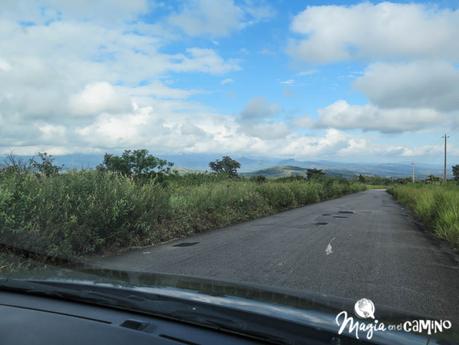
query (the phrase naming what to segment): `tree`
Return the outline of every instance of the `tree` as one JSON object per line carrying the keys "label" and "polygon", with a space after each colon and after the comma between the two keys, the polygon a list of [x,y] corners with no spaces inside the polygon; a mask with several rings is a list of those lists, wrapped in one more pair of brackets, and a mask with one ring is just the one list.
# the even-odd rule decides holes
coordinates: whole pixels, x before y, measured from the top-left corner
{"label": "tree", "polygon": [[440,182],[440,178],[436,176],[432,175],[430,175],[426,178],[425,182],[430,184],[435,183],[436,183]]}
{"label": "tree", "polygon": [[454,178],[455,181],[459,182],[459,164],[452,166],[452,171]]}
{"label": "tree", "polygon": [[364,183],[366,182],[366,180],[365,176],[364,176],[361,174],[359,174],[358,179],[359,182]]}
{"label": "tree", "polygon": [[267,180],[266,176],[262,175],[255,175],[257,176],[252,176],[250,179],[258,183],[265,183]]}
{"label": "tree", "polygon": [[221,160],[218,160],[218,159],[214,161],[209,163],[209,166],[211,170],[217,173],[223,173],[228,175],[231,177],[235,177],[238,175],[236,170],[240,168],[240,163],[228,156],[223,156]]}
{"label": "tree", "polygon": [[30,171],[30,163],[17,157],[13,155],[15,154],[9,153],[5,158],[2,165],[0,167],[0,172],[8,174],[19,174],[26,173]]}
{"label": "tree", "polygon": [[320,169],[310,168],[312,169],[307,169],[306,173],[307,175],[307,179],[315,179],[320,178],[324,176],[325,176],[325,172],[321,169]]}
{"label": "tree", "polygon": [[103,163],[96,168],[101,171],[109,171],[121,174],[125,176],[136,178],[141,178],[166,175],[170,173],[173,163],[156,157],[152,155],[145,149],[138,150],[125,150],[121,156],[112,155],[112,154],[105,153]]}
{"label": "tree", "polygon": [[29,163],[32,170],[39,175],[43,175],[47,177],[58,175],[61,170],[62,170],[62,166],[58,166],[54,164],[54,157],[45,152],[39,152],[38,155],[39,159],[38,161],[34,158],[30,159]]}

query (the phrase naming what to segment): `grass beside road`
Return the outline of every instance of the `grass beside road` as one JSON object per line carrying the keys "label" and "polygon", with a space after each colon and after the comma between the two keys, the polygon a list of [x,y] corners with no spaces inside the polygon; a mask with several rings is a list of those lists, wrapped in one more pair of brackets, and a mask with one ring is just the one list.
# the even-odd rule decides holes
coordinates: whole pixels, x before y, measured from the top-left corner
{"label": "grass beside road", "polygon": [[55,257],[71,258],[140,245],[152,244],[272,214],[281,211],[362,190],[366,186],[341,179],[327,178],[310,181],[288,178],[265,181],[244,178],[234,179],[205,174],[196,174],[185,176],[172,176],[159,183],[152,180],[139,183],[127,177],[106,172],[90,171],[67,172],[50,178],[29,173],[0,173],[0,234],[1,242],[27,250]]}
{"label": "grass beside road", "polygon": [[367,189],[387,189],[389,186],[388,185],[378,184],[375,185],[367,184]]}
{"label": "grass beside road", "polygon": [[430,229],[438,236],[450,242],[454,247],[459,248],[459,186],[451,182],[444,185],[437,185],[415,184],[399,185],[391,187],[389,191],[398,201],[412,209],[417,217]]}

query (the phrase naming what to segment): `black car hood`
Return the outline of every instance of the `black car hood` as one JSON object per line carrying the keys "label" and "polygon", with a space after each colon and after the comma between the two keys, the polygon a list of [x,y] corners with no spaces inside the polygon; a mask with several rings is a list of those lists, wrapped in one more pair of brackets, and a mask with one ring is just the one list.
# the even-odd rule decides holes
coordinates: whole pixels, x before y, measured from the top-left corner
{"label": "black car hood", "polygon": [[[354,303],[357,301],[309,292],[299,292],[295,290],[272,288],[268,288],[253,284],[242,284],[234,282],[213,280],[186,276],[157,273],[130,272],[105,269],[87,268],[77,270],[60,268],[46,271],[20,273],[16,273],[8,278],[47,282],[58,282],[70,284],[78,284],[92,287],[126,289],[132,293],[136,292],[165,297],[204,305],[228,308],[252,315],[265,315],[270,317],[321,330],[337,333],[339,328],[335,320],[338,313],[345,311],[352,317],[359,319],[353,315]],[[453,339],[457,340],[451,329],[447,334],[438,334],[439,338],[420,336],[402,332],[375,332],[372,341],[384,344],[448,344]],[[375,316],[380,323],[389,324],[399,324],[407,321],[425,319],[426,317],[404,313],[378,304]]]}

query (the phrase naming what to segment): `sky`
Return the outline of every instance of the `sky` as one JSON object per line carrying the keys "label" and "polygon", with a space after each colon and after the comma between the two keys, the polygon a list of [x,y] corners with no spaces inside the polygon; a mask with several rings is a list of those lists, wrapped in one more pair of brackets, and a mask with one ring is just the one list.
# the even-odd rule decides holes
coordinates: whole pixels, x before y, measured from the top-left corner
{"label": "sky", "polygon": [[449,161],[459,164],[459,1],[434,1],[362,2],[358,1],[220,0],[157,1],[137,0],[64,1],[54,0],[2,0],[0,6],[0,154],[34,154],[45,151],[54,154],[118,152],[125,149],[147,148],[154,154],[211,153],[253,157],[295,158],[301,160],[318,159],[357,162],[441,162],[443,151],[442,134],[449,134]]}

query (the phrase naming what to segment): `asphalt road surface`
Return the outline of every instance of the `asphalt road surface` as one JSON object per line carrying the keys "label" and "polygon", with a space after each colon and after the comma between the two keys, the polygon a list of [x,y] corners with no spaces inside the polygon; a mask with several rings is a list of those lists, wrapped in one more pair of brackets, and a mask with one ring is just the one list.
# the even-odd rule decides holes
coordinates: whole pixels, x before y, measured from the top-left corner
{"label": "asphalt road surface", "polygon": [[455,253],[418,228],[410,214],[383,190],[369,190],[228,227],[153,247],[134,250],[121,255],[97,259],[99,265],[111,268],[134,271],[174,273],[215,279],[254,283],[271,286],[291,288],[358,300],[363,297],[370,298],[376,305],[381,304],[407,312],[445,319],[459,320],[459,266]]}

